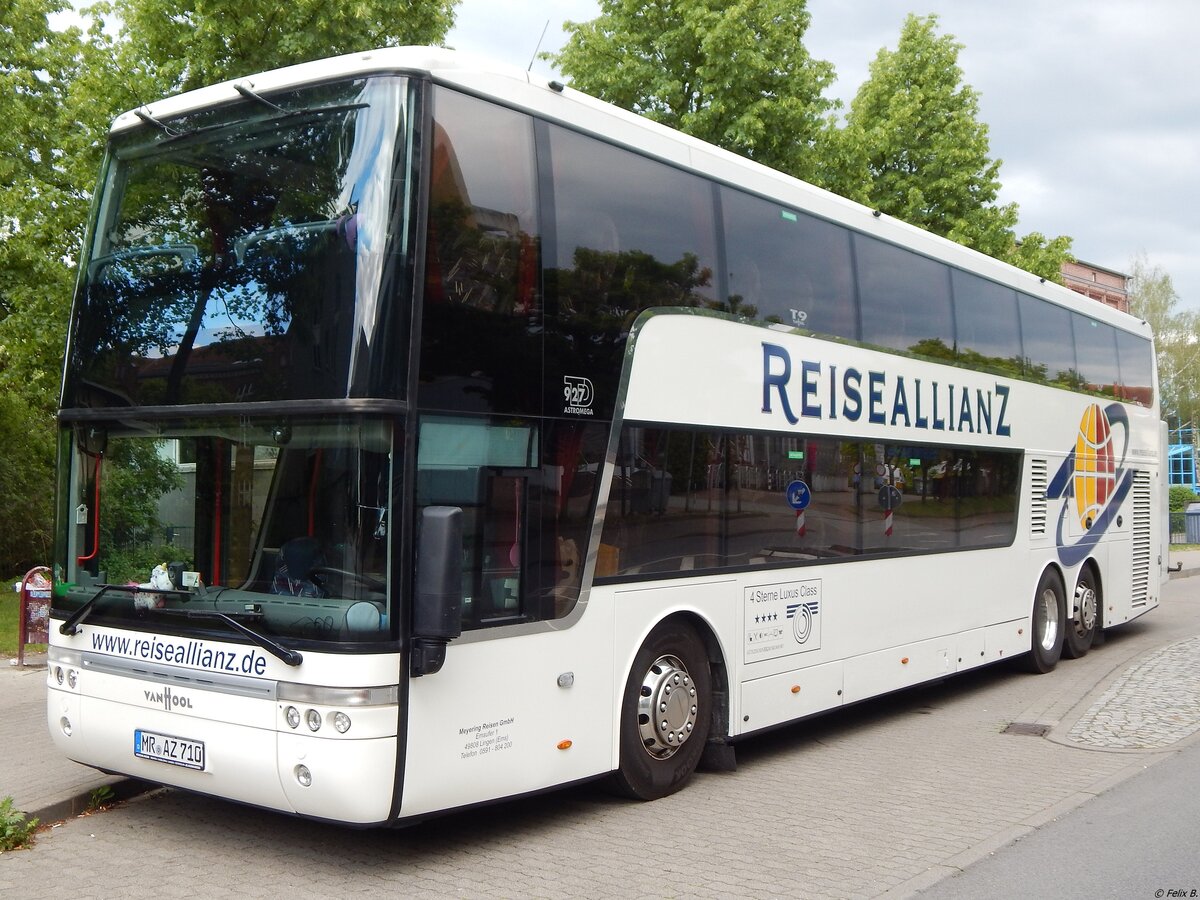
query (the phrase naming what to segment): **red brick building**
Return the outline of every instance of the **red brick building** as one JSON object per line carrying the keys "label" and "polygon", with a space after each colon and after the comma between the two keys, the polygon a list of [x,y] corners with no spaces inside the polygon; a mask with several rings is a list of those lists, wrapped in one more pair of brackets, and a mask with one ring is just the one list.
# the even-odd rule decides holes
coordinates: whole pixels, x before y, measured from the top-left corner
{"label": "red brick building", "polygon": [[1063,282],[1065,286],[1090,298],[1124,312],[1129,313],[1128,276],[1123,273],[1097,266],[1082,260],[1064,263],[1062,267]]}

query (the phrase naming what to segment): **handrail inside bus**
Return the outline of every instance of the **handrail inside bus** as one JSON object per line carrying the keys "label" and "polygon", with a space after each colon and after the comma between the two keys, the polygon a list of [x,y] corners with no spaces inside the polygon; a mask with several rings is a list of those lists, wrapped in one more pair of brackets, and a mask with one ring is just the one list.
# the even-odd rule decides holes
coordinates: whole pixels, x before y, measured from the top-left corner
{"label": "handrail inside bus", "polygon": [[98,554],[100,539],[100,508],[101,486],[100,482],[102,454],[97,454],[94,467],[94,481],[93,528],[93,551],[88,555],[77,557],[77,564],[82,565],[95,559]]}

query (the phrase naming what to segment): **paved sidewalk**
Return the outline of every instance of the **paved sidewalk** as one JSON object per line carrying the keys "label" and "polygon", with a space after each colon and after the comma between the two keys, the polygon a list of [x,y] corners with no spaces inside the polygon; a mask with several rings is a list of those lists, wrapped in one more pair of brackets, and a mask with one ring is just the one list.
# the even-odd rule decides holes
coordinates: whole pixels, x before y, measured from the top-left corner
{"label": "paved sidewalk", "polygon": [[26,654],[26,666],[19,668],[0,658],[0,798],[13,797],[14,807],[45,823],[76,815],[87,810],[93,790],[109,785],[117,797],[125,798],[147,789],[145,783],[106,774],[66,759],[50,740],[46,722],[46,684],[47,672],[45,655]]}
{"label": "paved sidewalk", "polygon": [[[1060,740],[1065,743],[1111,749],[1164,748],[1200,729],[1200,710],[1193,701],[1200,677],[1200,638],[1158,648],[1132,663],[1122,674],[1104,671],[1089,681],[1072,680],[1055,702],[1056,710],[1031,710],[1027,720],[1056,721],[1058,711],[1075,707],[1105,682],[1110,684],[1091,707]],[[46,719],[46,655],[26,654],[26,666],[19,668],[0,658],[0,799],[12,795],[15,807],[46,823],[74,816],[87,810],[93,791],[108,785],[117,798],[125,799],[155,787],[149,783],[106,774],[66,759],[50,740]],[[1182,569],[1171,578],[1200,575],[1200,550],[1171,553],[1171,564],[1182,563]],[[1165,696],[1176,696],[1179,703],[1163,704]]]}

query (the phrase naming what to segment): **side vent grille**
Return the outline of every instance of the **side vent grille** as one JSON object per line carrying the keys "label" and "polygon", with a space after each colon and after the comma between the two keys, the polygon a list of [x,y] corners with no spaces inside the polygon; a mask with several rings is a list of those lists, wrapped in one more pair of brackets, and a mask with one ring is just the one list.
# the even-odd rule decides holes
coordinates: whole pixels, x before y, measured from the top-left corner
{"label": "side vent grille", "polygon": [[1046,496],[1046,492],[1048,484],[1048,462],[1044,459],[1032,459],[1030,466],[1031,516],[1031,536],[1040,537],[1045,535],[1047,530],[1048,506]]}
{"label": "side vent grille", "polygon": [[1151,490],[1149,473],[1139,470],[1134,473],[1132,493],[1133,502],[1132,511],[1131,606],[1136,609],[1147,605],[1150,585],[1151,561]]}

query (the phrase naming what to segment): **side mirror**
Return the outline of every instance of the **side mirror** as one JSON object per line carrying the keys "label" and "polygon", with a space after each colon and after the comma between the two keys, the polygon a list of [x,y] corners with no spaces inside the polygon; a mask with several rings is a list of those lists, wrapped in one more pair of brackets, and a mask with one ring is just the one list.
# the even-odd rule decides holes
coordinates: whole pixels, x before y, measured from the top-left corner
{"label": "side mirror", "polygon": [[412,676],[437,673],[444,663],[447,643],[461,634],[463,535],[462,511],[459,507],[429,506],[422,511],[417,540],[415,590],[413,614]]}

